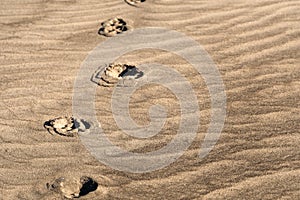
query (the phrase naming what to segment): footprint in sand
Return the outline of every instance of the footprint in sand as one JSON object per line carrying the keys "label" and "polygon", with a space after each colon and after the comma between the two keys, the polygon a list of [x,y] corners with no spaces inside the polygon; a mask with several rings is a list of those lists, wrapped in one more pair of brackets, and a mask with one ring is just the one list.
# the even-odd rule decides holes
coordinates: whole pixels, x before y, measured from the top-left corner
{"label": "footprint in sand", "polygon": [[84,131],[87,129],[89,129],[90,125],[89,123],[83,120],[79,120],[75,119],[72,117],[64,116],[66,117],[60,117],[46,121],[43,126],[47,129],[50,134],[54,135],[55,133],[63,136],[72,137],[76,136],[78,133],[78,131]]}
{"label": "footprint in sand", "polygon": [[132,6],[137,6],[137,4],[147,1],[145,0],[124,0],[126,3]]}
{"label": "footprint in sand", "polygon": [[94,82],[101,86],[108,87],[112,87],[121,80],[123,79],[123,81],[128,80],[132,80],[137,79],[143,76],[143,72],[139,71],[139,69],[132,65],[122,64],[110,64],[109,66],[104,69],[104,71],[99,71],[97,70],[93,75],[91,79]]}
{"label": "footprint in sand", "polygon": [[121,33],[128,30],[129,28],[129,27],[125,21],[123,19],[119,18],[116,17],[116,18],[109,19],[101,23],[101,27],[98,32],[98,34],[103,35],[107,37],[111,37]]}
{"label": "footprint in sand", "polygon": [[81,178],[69,178],[61,177],[55,180],[51,183],[47,183],[46,186],[48,190],[53,191],[59,193],[63,196],[68,199],[78,198],[82,196],[86,195],[91,192],[96,190],[98,186],[98,183],[91,178],[86,176],[82,176]]}
{"label": "footprint in sand", "polygon": [[55,133],[64,136],[73,137],[78,133],[78,129],[75,126],[75,121],[73,117],[69,117],[65,116],[67,117],[60,117],[47,121],[44,123],[44,127],[48,130],[49,133],[53,135]]}

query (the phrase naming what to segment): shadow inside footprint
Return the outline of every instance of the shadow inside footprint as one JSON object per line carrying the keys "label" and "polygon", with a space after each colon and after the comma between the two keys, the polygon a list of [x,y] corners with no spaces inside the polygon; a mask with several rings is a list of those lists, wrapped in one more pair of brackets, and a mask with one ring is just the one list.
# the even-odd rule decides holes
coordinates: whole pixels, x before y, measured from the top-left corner
{"label": "shadow inside footprint", "polygon": [[45,129],[48,129],[49,126],[52,126],[51,121],[52,120],[47,120],[49,121],[45,121],[43,125]]}
{"label": "shadow inside footprint", "polygon": [[81,189],[80,190],[79,196],[83,196],[86,195],[91,192],[95,191],[98,187],[98,183],[91,178],[89,177],[81,177],[81,180],[83,184]]}
{"label": "shadow inside footprint", "polygon": [[135,4],[141,3],[147,1],[145,0],[125,0],[126,3],[132,6],[136,6],[134,7],[138,6]]}
{"label": "shadow inside footprint", "polygon": [[82,119],[78,120],[77,118],[76,120],[74,120],[75,127],[80,131],[84,131],[90,128],[91,126],[91,124],[86,121]]}
{"label": "shadow inside footprint", "polygon": [[131,77],[129,78],[137,79],[143,76],[144,74],[143,72],[138,70],[135,66],[129,66],[128,64],[128,66],[123,72],[119,74],[119,77],[125,78],[126,77]]}

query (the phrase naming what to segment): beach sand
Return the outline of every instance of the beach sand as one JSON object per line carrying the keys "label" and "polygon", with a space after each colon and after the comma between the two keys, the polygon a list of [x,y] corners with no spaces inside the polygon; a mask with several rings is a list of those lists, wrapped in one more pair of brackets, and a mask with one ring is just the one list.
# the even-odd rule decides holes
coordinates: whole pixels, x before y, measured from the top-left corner
{"label": "beach sand", "polygon": [[[149,0],[134,7],[127,4],[122,0],[28,0],[20,1],[2,0],[0,4],[0,97],[0,136],[1,142],[0,199],[61,199],[60,195],[47,190],[46,183],[62,176],[69,177],[90,176],[99,183],[98,189],[79,199],[300,199],[300,189],[300,65],[300,2],[296,0],[254,0],[250,1],[240,0]],[[170,53],[152,50],[133,52],[120,58],[119,62],[138,64],[146,62],[156,62],[170,66],[184,74],[191,83],[199,102],[201,124],[196,138],[183,156],[169,166],[153,172],[139,174],[117,171],[95,159],[81,142],[79,137],[65,137],[57,135],[50,135],[43,127],[44,122],[59,116],[72,115],[72,105],[73,85],[81,64],[91,50],[108,38],[98,35],[101,22],[114,17],[120,17],[128,22],[133,29],[145,27],[163,27],[181,32],[194,39],[208,52],[218,68],[226,88],[227,102],[227,116],[221,136],[211,152],[203,159],[198,158],[199,150],[210,121],[210,97],[203,78],[183,59]],[[135,93],[130,104],[132,117],[138,124],[145,125],[149,124],[148,109],[154,103],[165,105],[169,112],[166,124],[160,134],[148,140],[129,137],[120,131],[111,114],[110,99],[113,88],[98,87],[96,95],[97,117],[108,137],[117,145],[131,151],[141,153],[157,150],[171,141],[177,131],[180,117],[178,111],[179,105],[174,95],[165,88],[155,85],[150,85],[141,88]]]}

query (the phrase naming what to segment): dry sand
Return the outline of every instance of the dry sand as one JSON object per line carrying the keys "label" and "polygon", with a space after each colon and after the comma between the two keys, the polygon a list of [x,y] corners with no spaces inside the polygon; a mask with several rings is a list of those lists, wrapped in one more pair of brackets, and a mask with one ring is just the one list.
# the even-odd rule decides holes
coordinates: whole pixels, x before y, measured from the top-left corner
{"label": "dry sand", "polygon": [[[0,4],[0,75],[0,136],[1,142],[0,199],[61,199],[59,195],[47,190],[45,184],[61,176],[77,177],[90,176],[99,182],[98,190],[80,199],[300,199],[300,114],[300,0],[186,0],[149,0],[141,4],[139,8],[130,6],[122,0],[87,0],[83,1],[69,0],[2,0]],[[81,63],[94,47],[108,38],[97,34],[101,22],[116,16],[121,17],[129,22],[133,28],[157,26],[173,29],[184,33],[199,42],[211,56],[220,71],[226,88],[227,98],[227,118],[222,134],[217,144],[207,157],[202,160],[198,159],[197,154],[209,122],[210,104],[209,95],[203,79],[184,60],[168,53],[154,52],[154,56],[147,50],[124,56],[119,60],[130,63],[158,62],[171,66],[184,73],[195,89],[199,100],[201,126],[196,140],[179,160],[164,169],[144,174],[136,174],[116,171],[93,158],[77,137],[73,138],[49,135],[43,127],[45,121],[55,117],[72,114],[72,100],[73,84]],[[168,121],[161,133],[150,140],[137,140],[122,134],[112,118],[109,104],[112,88],[98,88],[97,93],[97,116],[108,136],[115,143],[134,152],[153,151],[167,144],[173,137],[178,127],[178,103],[170,91],[158,86],[152,85],[142,88],[133,96],[131,104],[131,115],[140,124],[148,124],[147,109],[150,104],[159,102],[170,110]]]}

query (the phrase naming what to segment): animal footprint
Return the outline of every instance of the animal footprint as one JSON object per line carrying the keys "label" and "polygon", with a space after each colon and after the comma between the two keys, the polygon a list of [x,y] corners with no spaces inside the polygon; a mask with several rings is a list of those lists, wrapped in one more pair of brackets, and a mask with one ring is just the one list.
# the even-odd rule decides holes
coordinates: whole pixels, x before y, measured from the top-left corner
{"label": "animal footprint", "polygon": [[54,134],[55,133],[64,136],[73,137],[78,133],[78,129],[75,126],[75,121],[73,117],[59,117],[45,122],[44,125],[44,126],[48,131],[50,134]]}
{"label": "animal footprint", "polygon": [[127,24],[123,19],[119,18],[113,18],[111,19],[110,19],[101,23],[101,27],[98,32],[101,35],[108,36],[106,37],[111,37],[121,33],[128,30],[129,28]]}
{"label": "animal footprint", "polygon": [[146,1],[144,0],[125,0],[126,3],[132,6],[136,6],[136,4],[138,4]]}
{"label": "animal footprint", "polygon": [[53,182],[51,183],[47,183],[46,186],[48,190],[53,191],[59,193],[63,196],[68,199],[79,198],[77,197],[83,196],[91,192],[96,190],[98,186],[98,183],[91,178],[86,176],[84,176],[79,179],[80,178],[69,178],[61,177],[57,179]]}
{"label": "animal footprint", "polygon": [[[132,65],[122,64],[110,64],[109,66],[105,68],[105,69],[102,73],[100,72],[96,72],[96,75],[93,75],[92,80],[92,81],[97,83],[98,85],[106,87],[112,87],[122,79],[136,79],[142,76],[144,72],[140,72],[136,67]],[[98,79],[98,81],[93,80],[95,79]]]}

